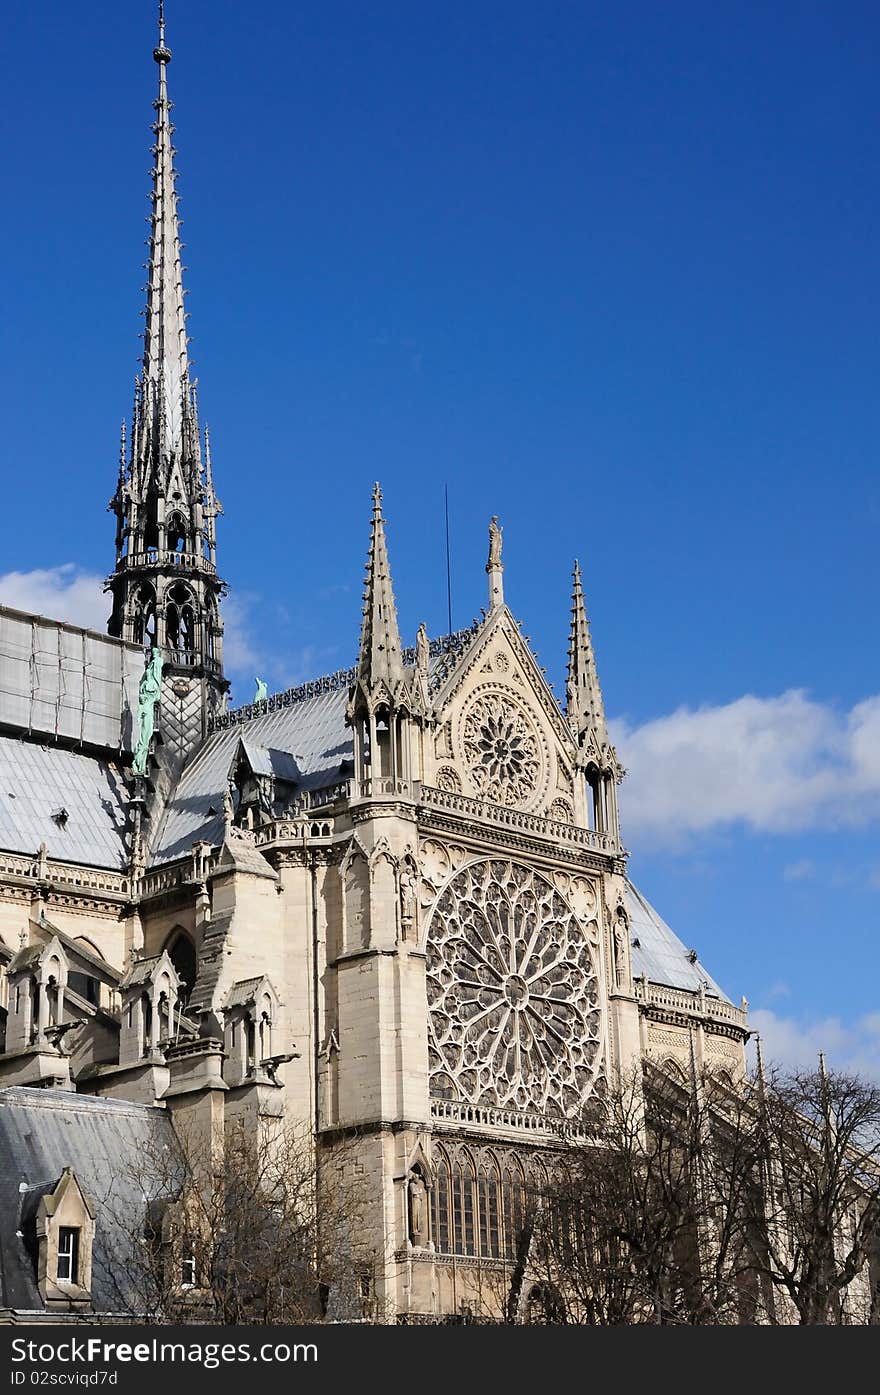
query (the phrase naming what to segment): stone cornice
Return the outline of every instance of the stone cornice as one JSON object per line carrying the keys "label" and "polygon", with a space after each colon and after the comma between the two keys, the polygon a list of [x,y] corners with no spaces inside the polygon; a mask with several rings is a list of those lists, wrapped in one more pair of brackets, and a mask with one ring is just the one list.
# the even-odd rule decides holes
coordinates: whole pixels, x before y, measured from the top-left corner
{"label": "stone cornice", "polygon": [[604,854],[576,847],[567,847],[500,826],[480,822],[476,824],[467,816],[420,806],[418,823],[419,832],[440,832],[448,835],[477,852],[486,852],[487,848],[494,848],[506,852],[524,853],[535,862],[557,867],[561,864],[571,868],[599,873],[613,873],[620,870],[620,855]]}
{"label": "stone cornice", "polygon": [[640,1004],[640,1013],[649,1021],[664,1025],[671,1025],[687,1030],[699,1024],[708,1035],[724,1037],[741,1043],[746,1041],[750,1034],[749,1030],[732,1024],[721,1023],[709,1016],[644,1005]]}

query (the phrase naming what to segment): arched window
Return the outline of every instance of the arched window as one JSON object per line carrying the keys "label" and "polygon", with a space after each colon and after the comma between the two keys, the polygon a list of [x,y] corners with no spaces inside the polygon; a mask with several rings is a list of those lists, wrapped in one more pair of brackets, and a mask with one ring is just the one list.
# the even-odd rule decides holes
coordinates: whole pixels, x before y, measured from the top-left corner
{"label": "arched window", "polygon": [[596,766],[592,764],[587,767],[586,776],[588,788],[588,827],[594,831],[604,831],[606,827],[604,792],[604,779]]}
{"label": "arched window", "polygon": [[176,651],[180,655],[191,655],[196,648],[195,625],[195,609],[192,595],[188,588],[179,582],[170,588],[165,608],[166,622],[166,638],[169,649]]}
{"label": "arched window", "polygon": [[156,607],[155,594],[151,586],[143,585],[139,589],[136,595],[132,619],[132,637],[134,643],[152,647],[156,638]]}
{"label": "arched window", "polygon": [[179,552],[185,551],[187,539],[187,529],[183,518],[180,513],[174,512],[167,523],[167,542],[169,550]]}
{"label": "arched window", "polygon": [[473,1257],[477,1252],[476,1211],[476,1179],[474,1165],[469,1154],[465,1153],[454,1163],[452,1171],[452,1184],[454,1215],[454,1252]]}
{"label": "arched window", "polygon": [[504,1251],[507,1259],[515,1259],[518,1254],[524,1230],[526,1217],[526,1191],[524,1175],[518,1163],[511,1163],[504,1167],[502,1186],[503,1199]]}
{"label": "arched window", "polygon": [[451,1171],[448,1159],[444,1153],[440,1152],[436,1161],[433,1197],[433,1234],[438,1252],[447,1254],[451,1252],[452,1225],[452,1190]]}
{"label": "arched window", "polygon": [[480,1150],[474,1158],[467,1149],[454,1152],[451,1158],[444,1149],[436,1149],[434,1161],[435,1173],[431,1199],[433,1228],[432,1237],[438,1253],[494,1259],[517,1260],[526,1229],[530,1202],[524,1172],[518,1160],[511,1155],[501,1164],[493,1152]]}
{"label": "arched window", "polygon": [[205,624],[205,651],[208,658],[214,660],[216,656],[217,611],[213,598],[209,598],[206,605]]}
{"label": "arched window", "polygon": [[480,1166],[478,1176],[478,1194],[480,1225],[480,1254],[484,1257],[501,1258],[501,1219],[500,1174],[496,1160],[490,1155]]}
{"label": "arched window", "polygon": [[194,944],[186,932],[179,930],[172,932],[172,937],[166,944],[171,962],[181,981],[179,1000],[182,1006],[187,1002],[195,983],[197,968],[197,959]]}

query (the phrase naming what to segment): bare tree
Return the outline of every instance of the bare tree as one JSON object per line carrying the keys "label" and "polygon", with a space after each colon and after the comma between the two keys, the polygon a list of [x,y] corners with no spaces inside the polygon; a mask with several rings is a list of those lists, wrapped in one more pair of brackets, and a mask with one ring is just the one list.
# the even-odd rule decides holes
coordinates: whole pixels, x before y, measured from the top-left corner
{"label": "bare tree", "polygon": [[777,1292],[774,1320],[806,1324],[877,1323],[880,1249],[880,1087],[855,1076],[826,1070],[823,1061],[817,1071],[772,1074],[756,1081],[754,1107],[761,1126],[761,1185],[750,1192],[752,1231],[760,1237],[755,1259]]}
{"label": "bare tree", "polygon": [[548,1320],[611,1325],[652,1322],[729,1324],[752,1320],[756,1310],[756,1276],[743,1219],[743,1197],[753,1183],[757,1154],[756,1124],[744,1098],[725,1078],[695,1077],[688,1083],[651,1069],[644,1077],[639,1071],[607,1094],[605,1110],[586,1142],[562,1157],[538,1216],[530,1259],[533,1269],[541,1274]]}
{"label": "bare tree", "polygon": [[[350,1157],[354,1143],[336,1147],[332,1153],[318,1152],[311,1134],[279,1121],[268,1121],[256,1133],[237,1123],[227,1126],[220,1156],[201,1135],[190,1138],[178,1127],[176,1144],[148,1148],[134,1165],[135,1175],[110,1180],[97,1212],[115,1240],[104,1248],[102,1287],[115,1295],[115,1311],[155,1323],[288,1324],[362,1317],[373,1262],[363,1240],[366,1230]],[[131,1194],[143,1197],[142,1211],[131,1211]]]}
{"label": "bare tree", "polygon": [[644,1080],[636,1074],[607,1095],[605,1115],[594,1127],[588,1140],[562,1158],[539,1213],[530,1261],[547,1295],[548,1319],[605,1325],[736,1320],[736,1236],[727,1222],[728,1199],[739,1188],[747,1163],[745,1150],[727,1154],[722,1166],[716,1158],[706,1087],[692,1095],[683,1084],[659,1073]]}
{"label": "bare tree", "polygon": [[692,1073],[689,1084],[651,1070],[608,1093],[605,1113],[587,1142],[563,1155],[538,1213],[528,1262],[544,1296],[545,1320],[602,1324],[656,1323],[859,1323],[880,1321],[880,1088],[849,1075],[827,1073],[820,1071],[777,1074],[735,1087],[726,1079]]}

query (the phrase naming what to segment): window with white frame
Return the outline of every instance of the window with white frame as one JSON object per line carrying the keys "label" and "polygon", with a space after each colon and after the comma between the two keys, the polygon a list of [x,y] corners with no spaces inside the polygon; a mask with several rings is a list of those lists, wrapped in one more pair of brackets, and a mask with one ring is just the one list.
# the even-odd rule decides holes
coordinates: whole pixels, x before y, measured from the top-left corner
{"label": "window with white frame", "polygon": [[57,1265],[57,1281],[74,1284],[78,1281],[79,1259],[79,1242],[80,1232],[78,1228],[68,1227],[59,1227]]}

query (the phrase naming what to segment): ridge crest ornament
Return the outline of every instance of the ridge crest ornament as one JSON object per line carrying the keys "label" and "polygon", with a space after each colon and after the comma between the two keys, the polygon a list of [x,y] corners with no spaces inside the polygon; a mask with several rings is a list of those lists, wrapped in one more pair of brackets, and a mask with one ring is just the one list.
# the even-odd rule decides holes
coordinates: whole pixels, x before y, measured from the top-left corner
{"label": "ridge crest ornament", "polygon": [[523,808],[533,805],[542,792],[546,777],[546,761],[541,737],[519,702],[503,690],[482,688],[473,695],[462,716],[460,731],[462,761],[469,781],[478,797],[502,806]]}
{"label": "ridge crest ornament", "polygon": [[594,1086],[602,1054],[598,984],[589,941],[569,902],[551,883],[525,865],[504,858],[469,863],[452,876],[437,899],[429,925],[427,978],[431,1095],[479,1104],[533,1111],[549,1117],[575,1118],[582,1112]]}

